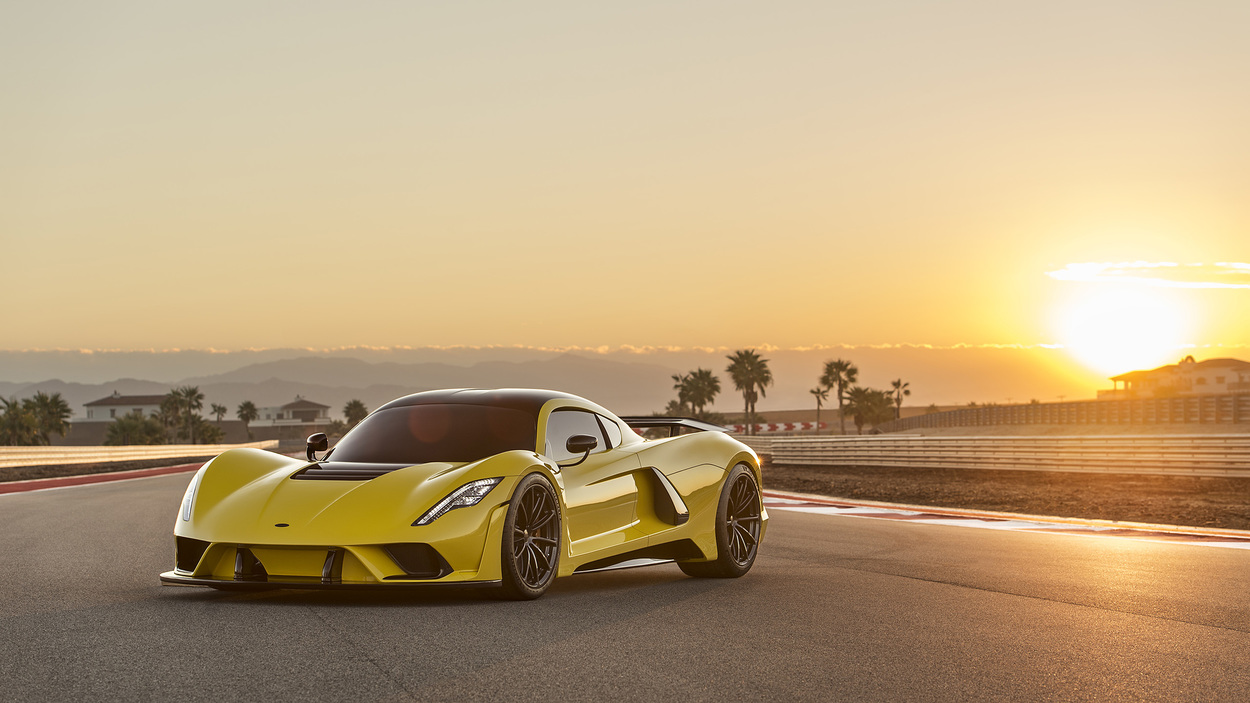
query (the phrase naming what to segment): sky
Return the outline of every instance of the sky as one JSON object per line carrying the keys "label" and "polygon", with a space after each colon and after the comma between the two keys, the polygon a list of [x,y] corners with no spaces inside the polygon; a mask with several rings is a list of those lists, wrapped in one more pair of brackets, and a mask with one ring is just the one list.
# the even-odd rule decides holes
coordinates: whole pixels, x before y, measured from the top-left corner
{"label": "sky", "polygon": [[1187,344],[1215,357],[1250,344],[1250,42],[1250,3],[1081,0],[1077,2],[457,2],[121,2],[0,4],[0,349],[250,349],[282,347],[497,345],[556,347],[805,347],[825,345],[1064,345],[1075,363],[1103,374],[1171,362]]}

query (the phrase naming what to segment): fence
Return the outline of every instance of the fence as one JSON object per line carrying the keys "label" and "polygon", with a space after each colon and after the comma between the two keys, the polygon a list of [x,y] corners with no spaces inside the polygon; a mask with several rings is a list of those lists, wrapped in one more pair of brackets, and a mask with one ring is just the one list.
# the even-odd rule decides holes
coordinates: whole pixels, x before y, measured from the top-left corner
{"label": "fence", "polygon": [[879,425],[876,429],[887,432],[926,428],[1032,424],[1128,424],[1227,423],[1250,422],[1250,393],[1177,397],[1080,401],[1018,405],[972,407],[904,418]]}
{"label": "fence", "polygon": [[1240,477],[1250,477],[1250,436],[1236,435],[969,437],[897,436],[799,438],[773,439],[770,447],[773,464],[796,465],[1023,470]]}
{"label": "fence", "polygon": [[246,448],[270,449],[278,447],[278,439],[257,442],[227,445],[139,445],[112,447],[98,446],[12,447],[0,447],[0,468],[24,466],[75,464],[211,456],[233,448]]}

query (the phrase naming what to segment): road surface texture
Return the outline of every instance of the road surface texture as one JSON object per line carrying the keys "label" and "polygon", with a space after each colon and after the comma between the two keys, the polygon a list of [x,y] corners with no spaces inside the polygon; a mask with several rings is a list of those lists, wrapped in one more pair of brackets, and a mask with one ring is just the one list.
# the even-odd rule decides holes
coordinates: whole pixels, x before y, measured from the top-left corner
{"label": "road surface texture", "polygon": [[563,578],[538,602],[501,602],[480,591],[377,594],[280,591],[244,594],[158,586],[158,573],[172,567],[172,522],[190,473],[0,496],[0,700],[516,700],[549,701],[843,700],[920,701],[1025,700],[1250,700],[1250,550],[1096,537],[971,529],[776,510],[755,569],[739,580],[695,580],[671,565]]}

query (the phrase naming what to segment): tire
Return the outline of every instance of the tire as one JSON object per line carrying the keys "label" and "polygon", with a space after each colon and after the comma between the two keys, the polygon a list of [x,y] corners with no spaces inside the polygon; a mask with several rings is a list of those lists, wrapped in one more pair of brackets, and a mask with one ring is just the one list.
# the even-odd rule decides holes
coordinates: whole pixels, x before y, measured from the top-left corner
{"label": "tire", "polygon": [[731,470],[723,486],[717,510],[715,527],[717,546],[717,556],[714,560],[699,562],[679,562],[678,566],[689,576],[704,578],[736,578],[745,575],[751,568],[757,554],[762,524],[762,505],[759,488],[751,469],[742,463]]}
{"label": "tire", "polygon": [[553,582],[558,572],[562,529],[559,503],[554,489],[544,476],[535,472],[523,478],[515,490],[504,522],[502,540],[502,594],[506,599],[527,600],[540,597]]}

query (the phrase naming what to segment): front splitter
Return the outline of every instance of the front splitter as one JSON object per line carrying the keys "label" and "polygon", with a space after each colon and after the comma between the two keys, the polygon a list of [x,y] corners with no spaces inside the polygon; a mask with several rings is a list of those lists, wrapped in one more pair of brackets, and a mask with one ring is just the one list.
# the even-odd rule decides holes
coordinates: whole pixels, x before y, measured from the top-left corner
{"label": "front splitter", "polygon": [[250,591],[284,589],[321,590],[379,590],[383,591],[400,590],[418,590],[434,588],[456,588],[499,587],[502,581],[460,581],[448,582],[426,581],[398,581],[361,583],[357,582],[339,583],[267,581],[240,581],[197,578],[170,571],[160,574],[161,585],[171,586],[187,586],[210,587],[222,590],[246,590]]}

